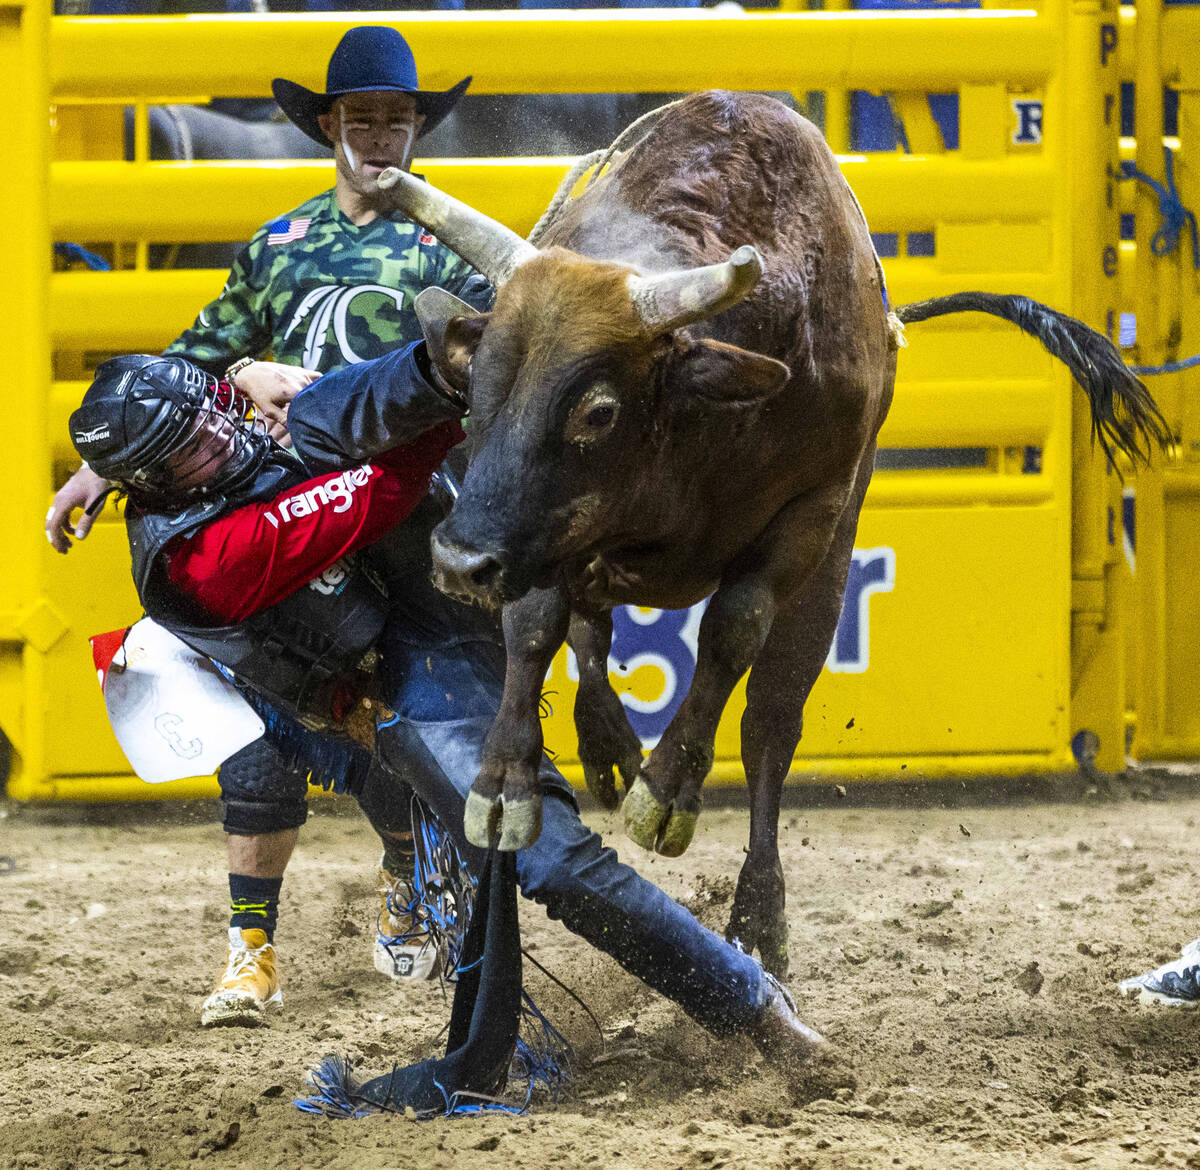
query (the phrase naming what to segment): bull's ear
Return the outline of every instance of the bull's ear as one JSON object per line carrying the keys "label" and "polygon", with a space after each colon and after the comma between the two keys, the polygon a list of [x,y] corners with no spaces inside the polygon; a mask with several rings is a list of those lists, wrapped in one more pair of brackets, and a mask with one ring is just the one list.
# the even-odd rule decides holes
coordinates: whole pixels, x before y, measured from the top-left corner
{"label": "bull's ear", "polygon": [[713,403],[732,407],[757,405],[779,392],[790,377],[790,369],[785,363],[755,352],[717,341],[701,339],[672,354],[668,381],[674,391],[690,398],[701,398]]}
{"label": "bull's ear", "polygon": [[465,302],[443,289],[431,286],[418,294],[414,302],[414,308],[423,332],[431,361],[446,380],[458,390],[465,393],[468,385],[468,367],[490,316],[480,313]]}

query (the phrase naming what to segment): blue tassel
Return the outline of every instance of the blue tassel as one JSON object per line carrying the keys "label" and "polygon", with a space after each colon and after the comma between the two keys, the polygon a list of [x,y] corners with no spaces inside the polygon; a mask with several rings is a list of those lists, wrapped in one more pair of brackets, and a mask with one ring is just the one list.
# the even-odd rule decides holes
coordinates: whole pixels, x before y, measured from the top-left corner
{"label": "blue tassel", "polygon": [[[535,1085],[542,1084],[552,1091],[555,1102],[566,1080],[565,1063],[548,1072],[548,1068],[524,1040],[519,1040],[509,1075],[509,1082],[525,1086],[521,1105],[465,1092],[447,1093],[441,1085],[437,1085],[445,1100],[442,1109],[411,1110],[416,1120],[423,1121],[492,1112],[520,1115],[529,1110]],[[359,1096],[360,1083],[354,1075],[353,1064],[349,1058],[330,1055],[308,1074],[307,1081],[316,1091],[312,1096],[295,1100],[294,1105],[302,1111],[338,1120],[354,1120],[384,1112],[403,1112],[400,1108],[381,1107]],[[528,1007],[568,1050],[569,1045],[529,1000]]]}
{"label": "blue tassel", "polygon": [[527,1082],[526,1107],[530,1102],[534,1092],[539,1086],[549,1092],[553,1101],[557,1102],[559,1093],[569,1081],[574,1055],[572,1047],[560,1031],[553,1026],[537,1006],[527,991],[522,990],[523,999],[521,1030],[509,1075],[510,1082]]}
{"label": "blue tassel", "polygon": [[414,795],[411,808],[411,820],[414,838],[413,876],[411,882],[399,883],[389,896],[389,912],[392,917],[406,922],[407,928],[394,935],[380,935],[384,948],[426,943],[445,952],[446,958],[441,975],[443,983],[457,980],[463,942],[476,900],[477,882],[468,872],[453,841],[420,799]]}
{"label": "blue tassel", "polygon": [[370,757],[364,749],[353,741],[323,732],[312,731],[304,727],[293,717],[270,704],[249,688],[238,688],[265,724],[264,738],[278,748],[288,768],[298,766],[308,770],[310,783],[335,793],[356,793],[362,791],[370,766]]}
{"label": "blue tassel", "polygon": [[359,1107],[354,1100],[355,1086],[352,1075],[352,1065],[347,1057],[326,1056],[318,1067],[309,1073],[306,1081],[318,1091],[313,1097],[295,1100],[294,1104],[301,1110],[326,1116],[353,1120],[368,1115],[375,1110]]}
{"label": "blue tassel", "polygon": [[[356,1080],[350,1060],[329,1055],[308,1075],[315,1094],[294,1102],[301,1110],[332,1118],[353,1119],[377,1112],[401,1112],[420,1120],[497,1111],[518,1115],[530,1107],[536,1090],[546,1090],[555,1101],[569,1078],[573,1053],[567,1040],[547,1019],[522,986],[516,903],[515,863],[511,855],[491,853],[479,883],[469,875],[451,838],[415,795],[411,813],[415,845],[412,882],[399,882],[389,897],[389,915],[406,921],[407,929],[383,940],[385,946],[419,943],[446,948],[450,955],[442,977],[458,981],[445,1058],[420,1062],[365,1081]],[[475,1016],[478,994],[490,996],[489,1005],[500,1014],[490,1021],[498,1030],[479,1050]],[[440,1078],[447,1075],[475,1090],[506,1083],[506,1095],[520,1095],[519,1104],[467,1089],[449,1094]],[[480,896],[483,918],[466,931]],[[464,1060],[485,1062],[492,1070],[462,1065]],[[505,1053],[505,1033],[512,1047]],[[485,924],[489,938],[479,936]]]}

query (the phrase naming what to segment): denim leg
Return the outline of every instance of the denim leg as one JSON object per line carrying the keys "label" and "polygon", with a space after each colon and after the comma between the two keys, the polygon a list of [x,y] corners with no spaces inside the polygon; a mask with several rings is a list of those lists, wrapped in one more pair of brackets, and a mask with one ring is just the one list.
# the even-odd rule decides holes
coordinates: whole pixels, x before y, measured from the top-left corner
{"label": "denim leg", "polygon": [[[618,961],[624,968],[679,1004],[687,1013],[716,1034],[729,1034],[748,1029],[761,1014],[766,989],[760,964],[701,925],[690,913],[626,864],[581,822],[569,786],[545,756],[541,768],[544,796],[542,835],[533,846],[516,854],[517,872],[523,895],[544,905],[550,915]],[[385,635],[385,656],[391,680],[387,704],[397,713],[389,725],[381,727],[377,743],[383,763],[414,787],[463,846],[461,829],[464,800],[478,771],[483,742],[498,705],[502,681],[494,643],[420,636],[415,627],[399,620]],[[480,851],[463,849],[469,865],[478,866]]]}
{"label": "denim leg", "polygon": [[617,858],[617,853],[583,825],[576,810],[552,792],[543,802],[543,832],[533,847],[517,852],[517,872],[523,895],[545,906],[549,915],[617,960],[627,970],[681,1006],[691,1016],[715,1034],[733,1034],[750,1028],[761,1014],[766,989],[760,964],[702,925],[682,906]]}

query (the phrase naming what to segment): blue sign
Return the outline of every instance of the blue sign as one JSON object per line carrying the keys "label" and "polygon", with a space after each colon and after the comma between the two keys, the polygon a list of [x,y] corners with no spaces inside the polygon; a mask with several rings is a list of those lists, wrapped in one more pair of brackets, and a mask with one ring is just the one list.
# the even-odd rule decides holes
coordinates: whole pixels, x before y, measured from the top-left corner
{"label": "blue sign", "polygon": [[[622,606],[613,610],[613,640],[608,670],[619,679],[647,666],[655,669],[661,677],[661,686],[650,698],[616,686],[632,727],[648,748],[656,744],[689,690],[695,669],[699,628],[707,600],[685,610],[664,610]],[[838,627],[825,666],[834,673],[863,673],[869,668],[869,600],[874,593],[892,591],[895,578],[895,551],[889,547],[853,551]],[[568,655],[568,677],[578,680],[578,669],[573,655]]]}
{"label": "blue sign", "polygon": [[885,547],[868,550],[854,550],[843,600],[843,605],[834,639],[825,664],[832,673],[864,673],[869,666],[869,599],[873,593],[892,591],[895,579],[895,552],[892,548]]}

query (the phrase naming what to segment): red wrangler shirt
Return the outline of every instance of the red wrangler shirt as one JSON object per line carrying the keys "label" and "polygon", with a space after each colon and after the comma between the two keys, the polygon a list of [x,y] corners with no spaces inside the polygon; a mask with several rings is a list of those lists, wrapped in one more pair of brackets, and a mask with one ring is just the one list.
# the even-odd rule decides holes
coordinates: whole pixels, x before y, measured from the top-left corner
{"label": "red wrangler shirt", "polygon": [[220,517],[192,535],[172,542],[165,551],[169,581],[222,624],[235,624],[280,601],[316,577],[341,557],[376,541],[411,513],[428,491],[431,476],[450,449],[465,437],[457,422],[438,424],[409,444],[384,452],[360,467],[321,475],[281,491],[274,499],[246,505]]}

